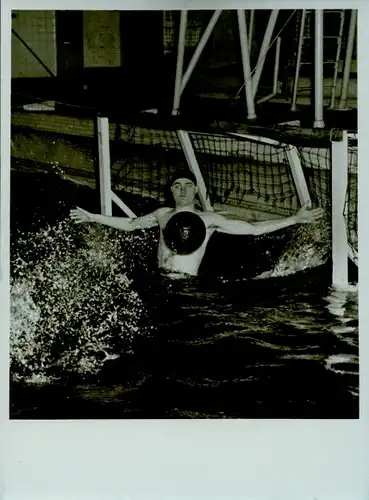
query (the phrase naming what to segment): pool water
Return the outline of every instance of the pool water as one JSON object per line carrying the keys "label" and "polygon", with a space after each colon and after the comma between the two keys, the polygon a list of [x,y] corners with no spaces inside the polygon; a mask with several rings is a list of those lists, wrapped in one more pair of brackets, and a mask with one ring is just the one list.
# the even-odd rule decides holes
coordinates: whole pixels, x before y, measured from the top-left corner
{"label": "pool water", "polygon": [[[359,418],[358,303],[356,277],[352,268],[352,282],[346,291],[330,288],[329,231],[327,222],[282,231],[258,238],[217,235],[211,240],[199,277],[191,280],[169,280],[159,274],[156,268],[157,230],[124,233],[95,225],[76,225],[67,217],[71,208],[77,205],[98,212],[98,198],[94,190],[65,181],[56,176],[12,171],[11,202],[11,316],[10,349],[11,364],[10,415],[12,419],[131,418]],[[126,199],[138,214],[153,208],[153,201]]]}

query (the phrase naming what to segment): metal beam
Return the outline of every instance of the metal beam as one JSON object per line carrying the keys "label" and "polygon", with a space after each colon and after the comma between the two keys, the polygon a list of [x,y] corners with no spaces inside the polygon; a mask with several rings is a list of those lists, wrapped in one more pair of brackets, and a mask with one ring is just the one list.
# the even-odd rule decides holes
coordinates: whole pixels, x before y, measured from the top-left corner
{"label": "metal beam", "polygon": [[342,88],[339,105],[339,109],[344,109],[347,107],[348,87],[350,78],[352,58],[353,51],[355,38],[357,19],[357,10],[352,10],[351,14],[347,46],[346,53],[344,71],[343,75]]}
{"label": "metal beam", "polygon": [[132,218],[136,218],[136,216],[135,214],[112,190],[110,193],[110,195],[112,200],[128,217]]}
{"label": "metal beam", "polygon": [[199,191],[198,192],[201,203],[204,211],[213,211],[213,208],[211,204],[201,170],[197,160],[196,156],[191,140],[187,131],[179,130],[178,129],[177,133],[181,146],[190,169],[194,174],[196,178]]}
{"label": "metal beam", "polygon": [[248,39],[249,45],[250,51],[252,47],[253,35],[255,20],[255,10],[250,10],[249,24],[249,28]]}
{"label": "metal beam", "polygon": [[181,92],[181,88],[183,69],[184,57],[186,34],[188,11],[186,10],[181,10],[180,23],[178,45],[177,58],[174,95],[173,108],[172,114],[176,114],[179,112]]}
{"label": "metal beam", "polygon": [[310,208],[312,204],[310,195],[300,158],[297,148],[294,146],[290,146],[286,151],[286,153],[290,166],[291,171],[300,203],[301,206],[306,206]]}
{"label": "metal beam", "polygon": [[186,71],[183,77],[181,85],[180,92],[182,94],[184,90],[203,51],[220,16],[223,10],[216,10],[213,14],[199,42],[193,55]]}
{"label": "metal beam", "polygon": [[239,31],[241,48],[242,63],[244,79],[244,84],[246,97],[246,101],[248,116],[248,120],[256,119],[253,85],[250,62],[249,49],[245,16],[245,10],[237,10]]}
{"label": "metal beam", "polygon": [[337,47],[335,63],[334,74],[332,84],[331,96],[330,109],[335,109],[336,99],[337,83],[339,66],[342,44],[342,39],[344,30],[345,18],[345,11],[343,8],[340,13],[340,24],[339,35],[337,41]]}
{"label": "metal beam", "polygon": [[274,67],[273,86],[272,93],[262,98],[257,101],[258,104],[264,102],[265,102],[271,99],[277,95],[279,91],[279,71],[280,57],[281,41],[281,37],[277,37],[276,47],[275,62]]}
{"label": "metal beam", "polygon": [[338,131],[336,135],[336,140],[332,140],[332,160],[331,164],[332,178],[332,252],[332,284],[336,286],[343,287],[348,286],[348,247],[346,223],[344,213],[347,190],[348,176],[348,138],[347,131]]}
{"label": "metal beam", "polygon": [[111,184],[110,159],[110,144],[109,121],[107,117],[97,117],[97,131],[98,145],[99,167],[99,177],[101,209],[101,214],[103,215],[112,216]]}
{"label": "metal beam", "polygon": [[255,98],[257,91],[260,79],[263,69],[266,57],[267,54],[270,48],[271,40],[278,16],[279,10],[272,10],[264,36],[258,59],[253,78],[253,94]]}
{"label": "metal beam", "polygon": [[299,78],[301,61],[302,51],[304,38],[305,28],[306,14],[306,10],[304,9],[301,14],[301,21],[299,35],[299,39],[297,52],[296,63],[295,77],[294,81],[292,101],[291,110],[293,111],[297,111],[297,105],[296,107],[297,98],[297,94]]}
{"label": "metal beam", "polygon": [[324,11],[318,8],[315,12],[315,64],[314,85],[315,91],[314,95],[315,113],[314,128],[324,128],[324,109],[323,105],[324,89],[324,74],[323,70],[324,66],[323,55],[323,38],[324,34],[323,29],[323,21]]}

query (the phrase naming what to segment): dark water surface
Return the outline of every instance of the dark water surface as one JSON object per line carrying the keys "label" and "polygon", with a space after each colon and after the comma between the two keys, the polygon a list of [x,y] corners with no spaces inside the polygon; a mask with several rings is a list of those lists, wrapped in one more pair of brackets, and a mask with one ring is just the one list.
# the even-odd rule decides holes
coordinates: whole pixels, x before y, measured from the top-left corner
{"label": "dark water surface", "polygon": [[[91,189],[71,184],[56,177],[13,172],[11,194],[11,324],[10,341],[11,371],[10,414],[14,419],[78,418],[358,418],[359,367],[358,362],[358,300],[355,282],[347,290],[337,291],[330,289],[329,232],[325,223],[312,227],[294,228],[261,238],[216,236],[211,242],[199,279],[186,281],[168,281],[155,270],[157,231],[124,233],[93,225],[76,226],[66,216],[75,204],[98,212],[98,199]],[[137,213],[147,212],[148,204],[129,199]]]}

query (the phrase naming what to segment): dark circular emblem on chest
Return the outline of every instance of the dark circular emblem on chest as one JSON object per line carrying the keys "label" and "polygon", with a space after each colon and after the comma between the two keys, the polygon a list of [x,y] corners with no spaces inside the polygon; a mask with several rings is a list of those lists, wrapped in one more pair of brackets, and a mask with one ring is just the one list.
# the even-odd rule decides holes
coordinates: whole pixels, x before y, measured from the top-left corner
{"label": "dark circular emblem on chest", "polygon": [[164,240],[168,248],[172,251],[180,255],[187,255],[199,249],[206,237],[206,228],[204,223],[200,216],[191,212],[180,212],[171,217],[163,231]]}

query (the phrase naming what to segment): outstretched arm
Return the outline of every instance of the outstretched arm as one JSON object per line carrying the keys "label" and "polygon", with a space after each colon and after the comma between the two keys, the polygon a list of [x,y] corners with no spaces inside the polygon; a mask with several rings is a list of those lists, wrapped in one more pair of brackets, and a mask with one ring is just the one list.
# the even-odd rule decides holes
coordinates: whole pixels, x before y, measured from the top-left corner
{"label": "outstretched arm", "polygon": [[132,218],[124,217],[114,217],[91,213],[79,207],[70,211],[70,217],[78,223],[87,222],[93,222],[102,224],[110,227],[127,231],[132,231],[138,229],[146,229],[157,226],[158,222],[156,214],[157,210],[141,217]]}
{"label": "outstretched arm", "polygon": [[230,220],[217,214],[215,216],[213,227],[219,232],[236,235],[252,235],[256,236],[276,231],[296,224],[305,223],[311,223],[321,218],[323,214],[323,210],[319,208],[311,210],[304,206],[293,216],[281,219],[250,223],[245,221],[235,220]]}

